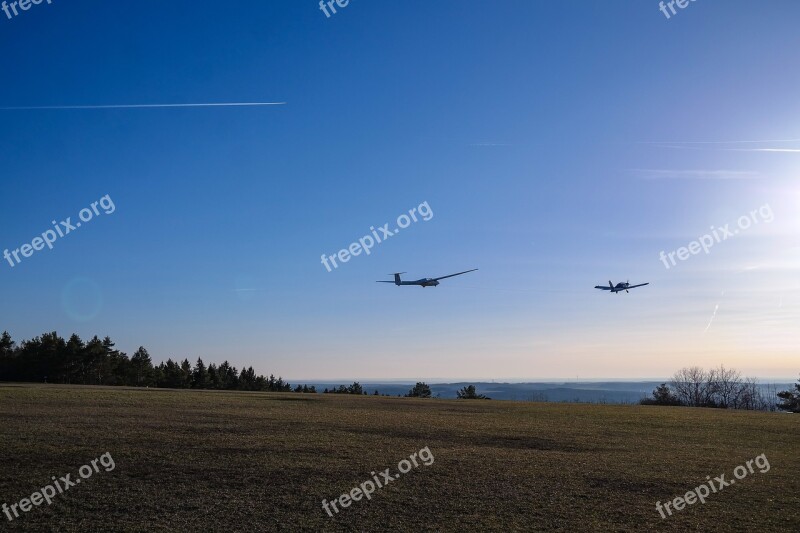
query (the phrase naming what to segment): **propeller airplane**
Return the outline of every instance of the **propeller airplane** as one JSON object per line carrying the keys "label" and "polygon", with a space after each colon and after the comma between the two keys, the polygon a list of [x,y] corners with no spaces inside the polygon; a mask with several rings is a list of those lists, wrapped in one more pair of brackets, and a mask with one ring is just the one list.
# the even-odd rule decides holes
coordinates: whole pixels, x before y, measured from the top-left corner
{"label": "propeller airplane", "polygon": [[610,280],[608,286],[597,286],[594,288],[602,290],[609,291],[612,293],[618,293],[624,291],[628,293],[630,288],[631,289],[644,286],[649,285],[649,283],[645,283],[636,285],[630,285],[630,281],[623,283],[619,283],[615,286]]}

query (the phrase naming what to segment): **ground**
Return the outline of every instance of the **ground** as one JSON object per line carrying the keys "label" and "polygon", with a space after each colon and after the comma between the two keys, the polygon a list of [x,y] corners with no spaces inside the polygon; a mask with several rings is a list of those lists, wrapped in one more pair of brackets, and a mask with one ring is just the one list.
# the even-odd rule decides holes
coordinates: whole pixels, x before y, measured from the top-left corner
{"label": "ground", "polygon": [[[52,505],[42,504],[10,522],[0,513],[0,531],[156,531],[179,530],[276,531],[552,530],[590,531],[800,531],[800,416],[700,409],[313,395],[0,384],[0,502],[10,506],[69,472],[75,480],[80,467],[108,452],[115,462],[113,471],[104,467],[54,499]],[[769,472],[755,472],[697,503],[662,519],[655,507],[723,474],[730,480],[736,467],[762,454],[769,460]],[[399,478],[329,517],[322,505],[388,469]],[[427,467],[421,460],[407,473],[398,475],[398,462],[427,447],[435,460]]]}

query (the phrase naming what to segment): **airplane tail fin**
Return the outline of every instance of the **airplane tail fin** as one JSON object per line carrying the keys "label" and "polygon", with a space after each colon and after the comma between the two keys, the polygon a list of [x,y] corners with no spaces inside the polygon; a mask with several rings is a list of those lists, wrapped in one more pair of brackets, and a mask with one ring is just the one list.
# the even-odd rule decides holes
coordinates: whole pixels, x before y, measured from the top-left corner
{"label": "airplane tail fin", "polygon": [[398,273],[394,273],[394,281],[395,285],[400,286],[401,284],[401,280],[400,275],[405,273],[406,272],[402,272]]}
{"label": "airplane tail fin", "polygon": [[612,289],[613,291],[614,287],[613,282],[609,280],[609,285],[610,289]]}

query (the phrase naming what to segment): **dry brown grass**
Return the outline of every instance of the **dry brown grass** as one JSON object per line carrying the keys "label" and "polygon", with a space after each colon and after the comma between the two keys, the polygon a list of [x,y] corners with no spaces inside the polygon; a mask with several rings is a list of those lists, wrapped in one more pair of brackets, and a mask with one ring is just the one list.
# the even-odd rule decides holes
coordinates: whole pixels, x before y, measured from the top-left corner
{"label": "dry brown grass", "polygon": [[[400,531],[420,530],[709,531],[800,531],[800,417],[793,415],[673,408],[501,402],[472,402],[366,397],[223,392],[142,390],[116,388],[0,385],[0,503],[16,503],[58,476],[76,472],[80,466],[108,451],[116,461],[115,471],[98,473],[45,507],[36,507],[15,522],[0,522],[8,530],[72,531],[173,530],[287,531],[299,530]],[[428,445],[436,463],[418,468],[330,519],[321,507],[322,498],[330,500],[371,478],[370,472],[396,468],[397,462]],[[686,493],[707,478],[724,473],[730,478],[735,467],[765,452],[773,468],[766,474],[757,473],[663,521],[654,504]]]}

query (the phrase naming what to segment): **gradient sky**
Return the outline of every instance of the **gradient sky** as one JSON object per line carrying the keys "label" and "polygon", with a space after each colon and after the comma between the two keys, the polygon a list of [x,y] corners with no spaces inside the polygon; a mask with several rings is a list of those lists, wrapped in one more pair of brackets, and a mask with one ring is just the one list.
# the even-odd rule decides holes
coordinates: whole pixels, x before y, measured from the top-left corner
{"label": "gradient sky", "polygon": [[[0,110],[0,173],[3,185],[0,250],[17,248],[107,194],[117,207],[13,267],[0,262],[0,325],[19,341],[54,329],[63,335],[109,335],[129,354],[144,344],[156,362],[171,357],[246,365],[293,380],[417,378],[507,379],[667,377],[684,365],[733,366],[749,375],[794,380],[800,368],[800,140],[800,87],[800,4],[795,0],[699,0],[667,21],[655,0],[597,1],[355,0],[328,20],[313,0],[212,2],[194,0],[115,2],[53,0],[9,20],[0,11],[0,44],[4,50],[0,102],[4,107],[247,102],[286,102],[285,106],[82,110]],[[435,214],[329,273],[319,261],[426,200]],[[767,204],[775,217],[667,270],[658,257]],[[471,268],[481,270],[425,289],[374,283],[390,272],[407,271],[410,278],[439,276]],[[592,288],[609,280],[652,283],[629,294],[613,295]]]}

